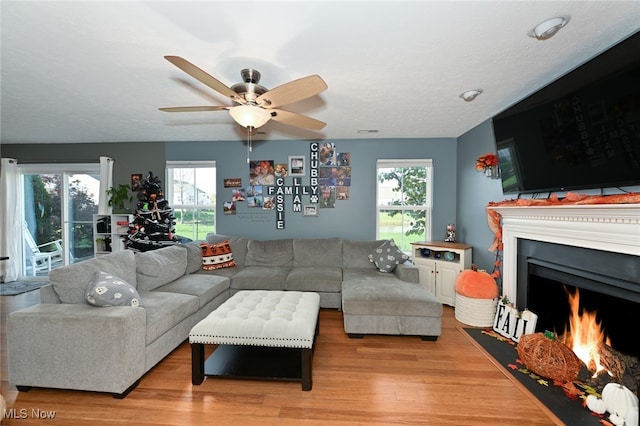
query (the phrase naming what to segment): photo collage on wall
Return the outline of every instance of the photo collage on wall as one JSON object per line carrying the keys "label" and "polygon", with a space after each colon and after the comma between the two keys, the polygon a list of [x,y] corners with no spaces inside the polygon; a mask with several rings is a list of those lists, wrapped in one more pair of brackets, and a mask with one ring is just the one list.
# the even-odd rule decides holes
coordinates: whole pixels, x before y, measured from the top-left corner
{"label": "photo collage on wall", "polygon": [[351,170],[350,153],[339,153],[334,143],[324,143],[320,146],[319,153],[319,176],[320,208],[334,208],[337,200],[349,200],[349,188],[351,185]]}
{"label": "photo collage on wall", "polygon": [[[318,208],[335,208],[336,202],[349,199],[349,188],[351,184],[351,170],[350,153],[340,153],[334,143],[315,143],[309,157],[313,161],[307,162],[307,155],[291,155],[286,162],[277,162],[273,160],[250,160],[248,167],[248,184],[243,184],[243,178],[224,178],[224,188],[231,188],[231,199],[224,202],[224,215],[235,215],[237,203],[246,203],[246,208],[256,208],[264,210],[282,210],[283,195],[293,196],[293,212],[301,212],[306,216],[318,216]],[[301,208],[300,195],[309,196],[309,203]],[[280,229],[284,224],[284,213],[279,213],[278,220]],[[310,179],[316,185],[316,189],[309,186]],[[311,191],[315,191],[316,197],[311,196]]]}

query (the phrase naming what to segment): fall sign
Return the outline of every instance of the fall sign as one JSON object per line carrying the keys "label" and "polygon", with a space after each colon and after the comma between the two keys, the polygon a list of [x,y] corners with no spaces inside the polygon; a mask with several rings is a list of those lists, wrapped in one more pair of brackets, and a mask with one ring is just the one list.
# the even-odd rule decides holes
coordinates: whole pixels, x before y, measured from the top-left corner
{"label": "fall sign", "polygon": [[534,333],[537,321],[537,315],[529,310],[519,311],[506,300],[503,298],[498,303],[493,324],[493,330],[517,343],[522,335],[527,334]]}

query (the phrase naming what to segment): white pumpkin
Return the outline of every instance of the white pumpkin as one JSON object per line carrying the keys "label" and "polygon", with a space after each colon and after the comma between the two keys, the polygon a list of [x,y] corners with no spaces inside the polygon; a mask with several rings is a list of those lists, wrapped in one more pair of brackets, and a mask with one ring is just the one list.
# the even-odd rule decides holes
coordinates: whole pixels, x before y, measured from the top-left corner
{"label": "white pumpkin", "polygon": [[589,409],[593,412],[597,413],[598,414],[603,414],[607,411],[606,408],[605,404],[603,400],[593,395],[589,395],[586,399],[586,404]]}
{"label": "white pumpkin", "polygon": [[[621,384],[613,383],[609,383],[604,388],[602,392],[602,400],[604,401],[606,409],[610,414],[618,416],[622,419],[623,423],[627,412],[633,408],[638,407],[638,397],[629,389]],[[616,422],[612,419],[614,423]]]}
{"label": "white pumpkin", "polygon": [[624,418],[621,417],[616,414],[611,414],[609,418],[610,422],[617,426],[624,426],[625,422]]}
{"label": "white pumpkin", "polygon": [[625,426],[639,426],[639,409],[638,407],[635,407],[628,409],[626,414],[625,417]]}

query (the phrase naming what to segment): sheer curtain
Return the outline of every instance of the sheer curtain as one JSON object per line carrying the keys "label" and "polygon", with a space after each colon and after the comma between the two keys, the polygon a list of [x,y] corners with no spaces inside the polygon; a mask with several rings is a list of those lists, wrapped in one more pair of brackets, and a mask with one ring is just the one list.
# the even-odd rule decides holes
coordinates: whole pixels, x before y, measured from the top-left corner
{"label": "sheer curtain", "polygon": [[0,211],[3,214],[0,217],[0,257],[10,257],[6,260],[0,261],[0,276],[3,282],[11,282],[17,280],[19,273],[19,268],[21,256],[20,251],[22,246],[21,221],[19,216],[18,169],[17,162],[15,159],[3,158],[0,161]]}
{"label": "sheer curtain", "polygon": [[112,210],[112,207],[108,205],[109,197],[107,193],[108,189],[113,186],[113,166],[114,160],[108,157],[100,157],[100,180],[99,195],[98,214],[111,214]]}

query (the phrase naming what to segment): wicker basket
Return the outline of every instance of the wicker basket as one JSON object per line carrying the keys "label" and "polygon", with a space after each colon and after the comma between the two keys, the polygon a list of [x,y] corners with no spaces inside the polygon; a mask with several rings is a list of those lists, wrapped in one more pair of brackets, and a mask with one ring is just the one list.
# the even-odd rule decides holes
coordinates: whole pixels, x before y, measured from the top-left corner
{"label": "wicker basket", "polygon": [[495,316],[498,298],[492,299],[482,299],[470,298],[457,293],[456,292],[455,307],[455,318],[459,321],[467,325],[482,327],[492,327]]}

